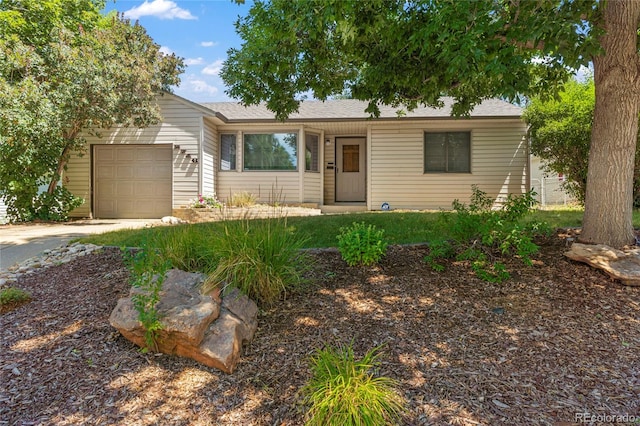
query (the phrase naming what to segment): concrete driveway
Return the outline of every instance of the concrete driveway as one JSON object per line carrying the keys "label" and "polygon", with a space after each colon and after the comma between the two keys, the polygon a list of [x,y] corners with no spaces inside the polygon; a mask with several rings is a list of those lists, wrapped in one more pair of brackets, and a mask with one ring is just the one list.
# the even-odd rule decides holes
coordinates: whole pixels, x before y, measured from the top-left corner
{"label": "concrete driveway", "polygon": [[16,263],[20,263],[43,252],[44,250],[58,247],[75,238],[122,229],[138,229],[146,226],[160,223],[160,220],[148,219],[143,220],[125,219],[81,220],[58,224],[50,224],[34,223],[14,225],[0,225],[0,270],[4,270]]}

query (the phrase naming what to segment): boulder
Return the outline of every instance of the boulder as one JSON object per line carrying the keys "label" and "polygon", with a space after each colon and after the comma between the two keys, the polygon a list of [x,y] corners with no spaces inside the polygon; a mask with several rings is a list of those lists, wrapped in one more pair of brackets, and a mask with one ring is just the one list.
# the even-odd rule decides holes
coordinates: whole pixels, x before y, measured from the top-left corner
{"label": "boulder", "polygon": [[[229,374],[233,371],[240,357],[243,343],[250,341],[257,328],[257,307],[255,303],[235,289],[221,300],[216,292],[204,295],[199,292],[206,275],[191,273],[173,269],[167,272],[163,283],[157,308],[163,328],[158,332],[157,347],[158,352],[192,358],[208,366],[217,368]],[[145,347],[144,329],[138,318],[138,313],[134,307],[132,297],[141,289],[132,288],[128,297],[119,300],[109,319],[112,326],[119,330],[124,337],[141,347]]]}
{"label": "boulder", "polygon": [[570,250],[564,253],[565,256],[573,260],[586,263],[596,268],[601,269],[614,279],[620,280],[623,284],[631,286],[640,286],[640,249],[632,249],[624,251],[618,250],[602,244],[592,245],[577,243],[573,243]]}

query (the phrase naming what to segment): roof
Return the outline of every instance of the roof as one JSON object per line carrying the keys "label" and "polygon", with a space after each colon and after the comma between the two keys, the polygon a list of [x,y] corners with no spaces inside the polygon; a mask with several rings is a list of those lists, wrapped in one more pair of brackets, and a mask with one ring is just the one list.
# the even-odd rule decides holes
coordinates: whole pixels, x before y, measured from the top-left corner
{"label": "roof", "polygon": [[[287,121],[306,121],[367,120],[371,117],[365,110],[368,104],[364,101],[345,99],[347,100],[305,101],[301,102],[299,111],[290,115]],[[268,121],[275,121],[275,114],[267,109],[264,104],[248,106],[247,107],[235,102],[216,102],[214,103],[202,103],[201,105],[216,112],[219,118],[225,117],[227,122]],[[489,99],[476,106],[470,114],[470,118],[520,118],[522,111],[520,107],[498,99]],[[451,107],[453,103],[453,98],[442,98],[444,108],[419,107],[412,111],[404,113],[400,118],[410,119],[425,118],[451,118]],[[398,109],[390,106],[380,105],[380,119],[398,119]]]}

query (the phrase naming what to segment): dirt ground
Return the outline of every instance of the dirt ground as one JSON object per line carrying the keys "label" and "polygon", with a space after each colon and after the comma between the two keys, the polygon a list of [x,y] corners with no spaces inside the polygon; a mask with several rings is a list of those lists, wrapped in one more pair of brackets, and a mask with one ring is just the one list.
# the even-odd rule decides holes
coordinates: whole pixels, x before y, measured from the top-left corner
{"label": "dirt ground", "polygon": [[347,267],[335,249],[310,252],[315,263],[308,287],[259,314],[259,328],[253,341],[247,346],[235,373],[228,375],[189,360],[163,355],[143,354],[108,325],[108,317],[118,298],[128,294],[127,273],[118,250],[110,249],[22,278],[16,285],[32,293],[33,301],[0,316],[0,425],[70,424],[187,425],[302,425],[305,411],[298,391],[310,377],[309,356],[322,346],[353,343],[357,355],[383,344],[380,373],[395,379],[408,407],[401,423],[408,425],[546,425],[571,424],[588,414],[592,420],[640,419],[640,288],[622,286],[598,271],[562,257],[566,244],[562,237],[545,241],[533,267],[525,267],[515,259],[507,262],[513,278],[502,284],[484,283],[471,274],[466,264],[451,262],[444,273],[432,272],[422,260],[429,250],[424,246],[392,247],[379,266],[366,268]]}

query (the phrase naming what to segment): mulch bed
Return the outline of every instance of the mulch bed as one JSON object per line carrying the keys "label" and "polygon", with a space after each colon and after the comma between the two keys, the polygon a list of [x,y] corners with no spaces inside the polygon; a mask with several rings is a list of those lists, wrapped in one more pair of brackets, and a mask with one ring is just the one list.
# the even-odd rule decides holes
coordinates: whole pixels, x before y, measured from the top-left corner
{"label": "mulch bed", "polygon": [[382,344],[381,374],[396,379],[408,405],[402,424],[417,425],[571,424],[584,412],[596,416],[640,416],[640,288],[621,286],[599,271],[564,258],[565,243],[560,237],[545,241],[533,267],[525,267],[516,258],[507,262],[513,278],[502,284],[484,283],[471,274],[467,264],[451,262],[444,273],[433,272],[422,260],[429,250],[423,246],[392,246],[379,267],[347,267],[335,250],[310,251],[315,262],[307,289],[260,313],[258,331],[232,376],[187,360],[165,355],[144,354],[108,325],[108,317],[118,298],[128,294],[128,274],[118,250],[108,249],[20,279],[16,285],[32,293],[33,301],[0,316],[0,425],[65,424],[190,425],[302,425],[305,412],[299,392],[310,376],[308,357],[325,345],[353,344],[357,356]]}

